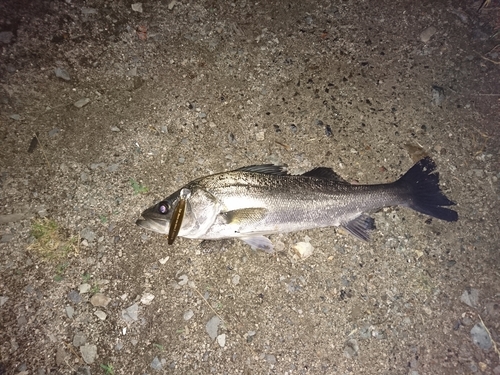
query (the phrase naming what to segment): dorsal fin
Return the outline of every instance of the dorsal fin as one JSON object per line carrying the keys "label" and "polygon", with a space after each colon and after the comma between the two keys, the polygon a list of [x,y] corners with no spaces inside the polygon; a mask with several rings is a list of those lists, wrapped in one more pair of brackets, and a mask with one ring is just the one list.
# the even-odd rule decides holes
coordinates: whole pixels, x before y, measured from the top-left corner
{"label": "dorsal fin", "polygon": [[271,164],[266,164],[262,165],[253,165],[240,168],[239,168],[234,171],[237,171],[257,173],[273,175],[288,175],[288,174],[286,170],[286,166],[278,166]]}
{"label": "dorsal fin", "polygon": [[332,180],[343,183],[349,183],[336,173],[330,168],[324,167],[317,167],[303,174],[303,176],[310,177]]}

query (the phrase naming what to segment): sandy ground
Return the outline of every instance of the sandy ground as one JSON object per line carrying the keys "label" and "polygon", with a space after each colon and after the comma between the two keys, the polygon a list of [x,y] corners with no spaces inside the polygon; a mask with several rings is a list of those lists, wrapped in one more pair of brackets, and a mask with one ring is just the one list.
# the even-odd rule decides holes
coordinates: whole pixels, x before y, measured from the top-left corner
{"label": "sandy ground", "polygon": [[[500,2],[493,0],[479,11],[482,1],[317,1],[233,2],[209,1],[165,1],[143,2],[91,0],[31,1],[6,0],[0,3],[0,134],[2,141],[0,152],[0,374],[9,374],[463,374],[500,374],[499,178]],[[179,239],[169,247],[165,237],[135,226],[141,211],[196,177],[253,164],[286,164],[297,174],[319,166],[331,167],[346,179],[358,183],[390,182],[403,174],[424,151],[438,163],[443,191],[458,204],[459,222],[440,222],[403,208],[386,208],[373,214],[378,228],[368,244],[330,228],[270,236],[279,251],[272,255],[253,250],[239,240],[205,241]],[[315,247],[311,257],[297,261],[291,252],[294,243],[307,240]],[[37,229],[52,236],[46,244]]]}

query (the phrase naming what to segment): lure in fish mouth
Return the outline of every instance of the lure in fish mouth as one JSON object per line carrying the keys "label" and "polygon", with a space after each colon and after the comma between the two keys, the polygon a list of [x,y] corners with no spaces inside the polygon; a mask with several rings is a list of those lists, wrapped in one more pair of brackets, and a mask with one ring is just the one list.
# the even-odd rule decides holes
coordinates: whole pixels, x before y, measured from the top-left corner
{"label": "lure in fish mouth", "polygon": [[253,165],[196,179],[142,213],[143,218],[136,221],[137,226],[168,235],[168,243],[172,244],[177,236],[195,239],[208,239],[239,238],[253,247],[272,252],[273,245],[266,235],[333,226],[340,226],[361,240],[369,241],[369,233],[374,227],[374,220],[365,213],[389,206],[405,206],[429,216],[450,222],[459,220],[457,212],[446,207],[456,204],[444,195],[439,186],[439,175],[436,171],[436,164],[429,156],[418,162],[399,179],[391,183],[368,185],[351,185],[329,168],[319,167],[300,175],[289,175],[284,167],[271,165]]}

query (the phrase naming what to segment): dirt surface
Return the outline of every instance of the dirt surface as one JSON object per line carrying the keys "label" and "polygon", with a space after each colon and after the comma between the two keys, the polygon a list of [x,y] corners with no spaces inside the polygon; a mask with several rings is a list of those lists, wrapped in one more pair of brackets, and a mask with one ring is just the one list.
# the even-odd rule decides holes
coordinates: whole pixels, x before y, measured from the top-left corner
{"label": "dirt surface", "polygon": [[[500,2],[493,0],[478,12],[481,2],[459,1],[278,1],[274,2],[164,1],[144,2],[90,0],[38,1],[5,0],[0,3],[0,135],[3,143],[0,152],[0,374],[397,374],[500,374],[499,178]],[[405,208],[387,208],[373,214],[377,225],[371,242],[364,243],[330,228],[270,236],[279,250],[274,256],[256,251],[238,240],[206,241],[179,239],[170,247],[164,237],[135,226],[141,211],[194,178],[251,164],[287,164],[292,172],[301,173],[318,166],[331,167],[348,180],[360,183],[390,182],[406,171],[420,155],[420,147],[436,161],[445,193],[456,202],[460,218],[455,224],[432,220]],[[48,223],[58,225],[52,234],[60,246],[45,250],[35,229]],[[306,238],[315,247],[311,257],[296,261],[289,249]]]}

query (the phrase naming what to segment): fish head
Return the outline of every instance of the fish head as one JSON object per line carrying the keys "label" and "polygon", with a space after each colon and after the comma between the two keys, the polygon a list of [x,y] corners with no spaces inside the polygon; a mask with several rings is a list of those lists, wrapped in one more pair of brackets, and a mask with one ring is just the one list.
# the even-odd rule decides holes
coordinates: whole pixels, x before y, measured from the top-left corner
{"label": "fish head", "polygon": [[165,199],[159,202],[142,212],[142,219],[137,220],[136,224],[143,228],[162,234],[168,234],[175,209],[181,200],[181,191],[186,188],[190,189],[191,194],[186,200],[182,223],[178,235],[182,237],[191,238],[202,238],[209,228],[216,220],[217,216],[220,212],[220,206],[216,198],[206,190],[195,186],[189,186],[180,189]]}

